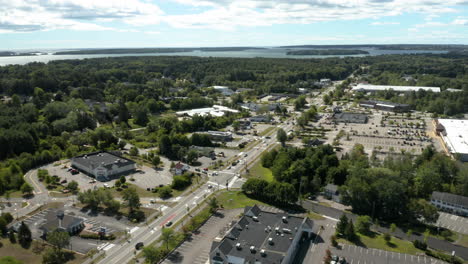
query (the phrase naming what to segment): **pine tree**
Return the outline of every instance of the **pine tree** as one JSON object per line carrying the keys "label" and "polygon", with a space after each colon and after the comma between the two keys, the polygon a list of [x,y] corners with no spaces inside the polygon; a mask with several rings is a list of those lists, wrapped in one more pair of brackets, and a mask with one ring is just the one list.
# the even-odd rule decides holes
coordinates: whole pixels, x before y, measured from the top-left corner
{"label": "pine tree", "polygon": [[346,228],[348,224],[348,219],[346,215],[344,214],[340,217],[340,221],[337,223],[336,230],[337,235],[344,235],[345,233]]}
{"label": "pine tree", "polygon": [[356,235],[355,233],[353,221],[351,221],[353,220],[349,221],[345,229],[344,235],[346,238],[347,239],[351,241],[355,239]]}
{"label": "pine tree", "polygon": [[31,232],[28,226],[23,222],[22,222],[18,231],[18,240],[21,245],[21,246],[25,248],[29,246],[32,240],[32,237]]}

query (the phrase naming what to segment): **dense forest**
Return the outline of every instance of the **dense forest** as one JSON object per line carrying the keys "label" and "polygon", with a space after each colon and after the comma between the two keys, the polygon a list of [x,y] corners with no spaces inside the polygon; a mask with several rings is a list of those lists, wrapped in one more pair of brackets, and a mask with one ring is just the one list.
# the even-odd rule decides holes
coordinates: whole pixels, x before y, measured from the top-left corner
{"label": "dense forest", "polygon": [[415,158],[410,155],[404,155],[393,157],[388,157],[382,162],[373,156],[369,157],[364,151],[362,145],[356,145],[351,152],[346,154],[339,161],[330,145],[325,145],[317,148],[283,148],[265,153],[262,157],[262,165],[272,171],[276,184],[283,187],[278,189],[290,190],[288,195],[275,192],[267,187],[273,184],[260,179],[249,179],[243,187],[245,192],[258,198],[275,203],[290,203],[296,201],[300,192],[304,195],[317,193],[328,183],[339,184],[344,203],[351,205],[356,213],[370,216],[387,220],[397,220],[413,221],[424,219],[429,222],[433,221],[433,211],[426,201],[434,191],[448,192],[468,196],[468,166],[453,160],[429,147],[425,149],[421,155]]}
{"label": "dense forest", "polygon": [[[128,142],[141,147],[159,147],[163,154],[172,159],[184,159],[190,145],[209,146],[213,144],[201,136],[190,140],[184,135],[192,132],[221,129],[232,123],[237,117],[248,116],[247,112],[221,117],[200,117],[181,121],[174,117],[173,111],[210,106],[216,103],[241,110],[237,104],[249,98],[266,93],[297,93],[298,88],[317,88],[317,80],[324,78],[341,81],[353,73],[377,84],[401,84],[403,75],[415,76],[414,85],[438,86],[463,90],[459,92],[444,92],[440,94],[418,93],[405,97],[393,95],[379,95],[393,100],[414,103],[419,110],[430,111],[442,115],[455,115],[468,112],[468,75],[466,71],[468,56],[441,55],[381,56],[358,58],[301,59],[166,57],[123,57],[57,61],[0,67],[0,95],[7,97],[0,105],[0,192],[18,189],[23,182],[22,173],[34,167],[56,160],[95,150],[119,150]],[[235,89],[252,87],[253,91],[218,100],[221,95],[209,86],[225,85]],[[324,149],[321,153],[330,159],[336,170],[342,170],[329,150]],[[145,130],[138,134],[129,130],[147,126]],[[327,176],[320,174],[320,183],[327,182]],[[289,175],[276,175],[286,181]],[[311,190],[313,185],[308,184],[303,187]],[[343,95],[343,90],[338,89],[335,93]],[[349,80],[340,87],[349,85]],[[321,166],[313,166],[314,170]]]}

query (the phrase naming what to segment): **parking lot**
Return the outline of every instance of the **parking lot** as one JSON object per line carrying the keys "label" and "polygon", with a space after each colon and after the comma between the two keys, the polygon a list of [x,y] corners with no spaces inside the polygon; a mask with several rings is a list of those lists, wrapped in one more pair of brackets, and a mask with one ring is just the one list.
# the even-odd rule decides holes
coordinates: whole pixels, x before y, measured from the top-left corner
{"label": "parking lot", "polygon": [[344,244],[340,244],[341,249],[331,248],[332,254],[340,257],[344,257],[347,261],[347,263],[354,264],[422,264],[431,264],[444,263],[446,262],[425,256],[418,256],[394,252],[386,251],[378,249],[360,247],[352,245]]}
{"label": "parking lot", "polygon": [[[94,181],[94,178],[87,175],[81,172],[73,176],[67,169],[71,167],[69,161],[58,165],[56,163],[45,166],[41,169],[47,169],[50,175],[56,175],[62,180],[66,180],[68,184],[73,180],[78,182],[80,190],[92,189],[96,187],[102,187],[106,184],[112,187],[117,179],[112,180],[107,182]],[[166,185],[172,183],[172,174],[169,170],[171,164],[169,164],[163,168],[165,169],[156,169],[145,166],[138,168],[139,171],[135,173],[126,176],[127,180],[133,177],[134,181],[131,182],[144,189],[149,188],[153,188],[158,185],[162,184]]]}
{"label": "parking lot", "polygon": [[450,230],[464,234],[468,234],[468,218],[442,212],[439,212],[440,215],[436,224],[438,226],[446,228]]}
{"label": "parking lot", "polygon": [[218,236],[223,236],[228,229],[231,222],[241,213],[243,209],[236,209],[232,210],[225,210],[216,215],[212,216],[198,231],[193,234],[191,238],[187,240],[168,256],[162,263],[167,264],[172,264],[176,263],[181,264],[205,264],[209,257],[209,253],[213,239]]}

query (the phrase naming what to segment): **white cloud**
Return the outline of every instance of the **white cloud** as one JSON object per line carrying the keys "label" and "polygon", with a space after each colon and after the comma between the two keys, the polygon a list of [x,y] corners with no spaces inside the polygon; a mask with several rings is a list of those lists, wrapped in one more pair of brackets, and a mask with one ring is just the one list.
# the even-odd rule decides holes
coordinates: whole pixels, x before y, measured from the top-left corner
{"label": "white cloud", "polygon": [[26,32],[42,30],[64,29],[94,31],[111,30],[119,31],[121,30],[99,25],[98,23],[115,21],[117,20],[132,25],[137,25],[154,24],[159,23],[159,18],[164,12],[157,6],[148,2],[139,0],[122,0],[118,1],[102,0],[0,0],[0,31],[5,32]]}
{"label": "white cloud", "polygon": [[452,23],[454,25],[459,25],[468,26],[468,19],[466,18],[459,18],[455,19]]}
{"label": "white cloud", "polygon": [[398,25],[401,23],[397,22],[372,22],[371,25],[376,26],[394,25]]}
{"label": "white cloud", "polygon": [[157,31],[146,31],[143,33],[150,35],[158,35],[162,33],[158,31]]}
{"label": "white cloud", "polygon": [[[164,16],[163,20],[174,27],[189,28],[210,28],[230,30],[240,26],[256,27],[277,24],[307,24],[322,21],[345,20],[356,20],[369,18],[376,19],[408,13],[419,13],[431,19],[439,16],[444,13],[457,13],[456,5],[465,4],[466,0],[381,0],[362,0],[358,1],[340,0],[172,0],[181,4],[197,7],[203,6],[205,10],[196,14],[182,15],[170,15]],[[371,25],[396,25],[398,22],[375,22]]]}

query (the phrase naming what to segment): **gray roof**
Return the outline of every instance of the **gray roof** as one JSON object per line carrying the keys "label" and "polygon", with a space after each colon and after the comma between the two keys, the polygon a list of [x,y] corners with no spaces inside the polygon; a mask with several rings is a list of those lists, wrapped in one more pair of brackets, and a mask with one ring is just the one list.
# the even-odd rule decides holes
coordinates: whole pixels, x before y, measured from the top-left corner
{"label": "gray roof", "polygon": [[93,169],[101,165],[107,169],[111,169],[113,165],[117,165],[119,167],[123,167],[131,164],[135,164],[135,162],[131,160],[116,155],[108,152],[95,152],[78,156],[71,159],[73,163],[79,164],[85,167]]}
{"label": "gray roof", "polygon": [[63,211],[59,210],[51,210],[49,211],[48,211],[44,218],[47,221],[39,228],[47,232],[50,231],[54,231],[52,230],[59,229],[66,230],[70,228],[78,225],[85,221],[81,218],[69,215],[64,214]]}
{"label": "gray roof", "polygon": [[368,100],[370,101],[361,101],[360,104],[374,105],[382,105],[394,107],[408,107],[411,105],[405,104],[396,103],[392,102],[384,101],[372,100]]}
{"label": "gray roof", "polygon": [[432,194],[432,199],[439,200],[447,203],[459,205],[466,207],[468,207],[468,197],[453,194],[449,193],[441,192],[434,191]]}
{"label": "gray roof", "polygon": [[244,209],[244,214],[246,214],[250,211],[253,215],[257,216],[261,213],[261,209],[256,205],[255,205],[251,207],[250,206],[246,206]]}
{"label": "gray roof", "polygon": [[[282,213],[276,213],[263,211],[257,206],[245,208],[244,212],[258,212],[255,219],[245,215],[235,224],[229,233],[225,236],[221,242],[213,242],[212,248],[210,256],[215,256],[214,251],[218,250],[225,255],[233,256],[242,258],[246,261],[259,261],[263,264],[280,264],[286,255],[291,245],[293,239],[297,234],[298,230],[302,225],[306,228],[312,229],[313,225],[313,221],[298,217],[292,216]],[[273,245],[268,244],[269,238],[273,238]],[[251,252],[250,247],[255,246],[255,252]],[[265,256],[260,253],[261,249],[265,250]],[[240,242],[241,247],[240,249],[235,245]],[[286,222],[283,222],[283,216],[287,217]],[[275,228],[279,228],[279,233],[275,232]],[[282,231],[287,228],[289,231]]]}

